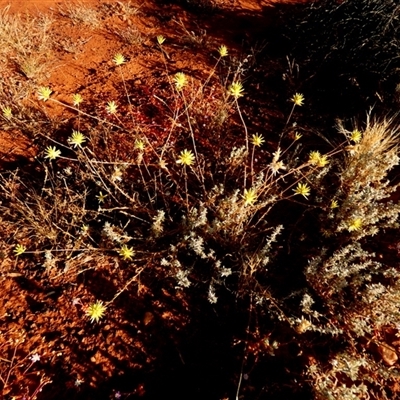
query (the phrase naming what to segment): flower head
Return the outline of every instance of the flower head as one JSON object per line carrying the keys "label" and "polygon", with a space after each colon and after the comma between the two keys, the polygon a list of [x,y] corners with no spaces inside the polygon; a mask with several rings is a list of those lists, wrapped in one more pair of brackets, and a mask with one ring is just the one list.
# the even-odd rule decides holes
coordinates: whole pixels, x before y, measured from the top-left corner
{"label": "flower head", "polygon": [[296,195],[297,194],[304,196],[307,200],[310,194],[311,190],[307,183],[298,183],[297,187],[294,189],[293,189]]}
{"label": "flower head", "polygon": [[161,46],[165,41],[165,37],[163,35],[159,35],[155,38],[157,39],[157,43]]}
{"label": "flower head", "polygon": [[181,152],[177,161],[178,164],[187,165],[189,166],[192,165],[195,159],[195,157],[192,151],[186,149],[182,151]]}
{"label": "flower head", "polygon": [[123,177],[123,170],[119,167],[114,167],[114,170],[112,174],[111,179],[113,182],[118,181],[122,181]]}
{"label": "flower head", "polygon": [[125,57],[120,53],[118,53],[114,56],[113,61],[117,66],[119,66],[125,63],[126,61]]}
{"label": "flower head", "polygon": [[134,148],[140,151],[143,151],[145,148],[145,142],[141,139],[136,139],[134,144]]}
{"label": "flower head", "polygon": [[257,147],[261,146],[265,141],[262,135],[260,135],[257,133],[252,136],[251,141],[252,144]]}
{"label": "flower head", "polygon": [[253,188],[248,189],[250,190],[245,189],[244,192],[243,197],[245,206],[246,205],[251,205],[255,203],[257,199],[257,194],[255,189]]}
{"label": "flower head", "polygon": [[99,195],[96,196],[96,199],[97,197],[99,203],[103,203],[104,202],[106,197],[107,197],[107,194],[103,194],[100,190]]}
{"label": "flower head", "polygon": [[24,245],[18,244],[15,247],[14,252],[16,256],[20,256],[21,255],[26,251],[26,247]]}
{"label": "flower head", "polygon": [[302,106],[304,101],[304,97],[303,94],[297,93],[295,93],[291,99],[292,102],[297,106]]}
{"label": "flower head", "polygon": [[112,114],[116,114],[118,106],[117,105],[115,102],[116,101],[109,101],[106,106],[106,112],[107,110],[108,114],[114,115]]}
{"label": "flower head", "polygon": [[330,209],[334,209],[339,207],[339,205],[337,201],[338,200],[333,199],[332,201],[331,199],[330,208]]}
{"label": "flower head", "polygon": [[229,94],[233,96],[236,99],[243,96],[243,92],[244,90],[243,85],[239,82],[234,82],[230,85],[229,90]]}
{"label": "flower head", "polygon": [[104,315],[106,310],[106,306],[102,303],[104,302],[98,300],[98,301],[89,305],[86,310],[86,315],[90,318],[92,323],[94,322],[98,322]]}
{"label": "flower head", "polygon": [[282,160],[279,160],[281,154],[281,150],[279,147],[276,152],[273,153],[273,159],[269,166],[269,168],[274,176],[278,173],[280,169],[285,170],[286,170],[286,166],[284,164]]}
{"label": "flower head", "polygon": [[74,306],[81,305],[82,305],[81,299],[79,298],[74,298],[72,301],[72,303]]}
{"label": "flower head", "polygon": [[350,139],[350,140],[356,143],[359,143],[362,137],[362,133],[357,129],[355,129],[351,132]]}
{"label": "flower head", "polygon": [[37,93],[39,101],[40,100],[46,101],[49,99],[52,92],[52,90],[48,87],[40,87]]}
{"label": "flower head", "polygon": [[218,50],[220,57],[226,57],[228,54],[228,50],[226,46],[225,45],[221,45]]}
{"label": "flower head", "polygon": [[8,120],[10,120],[12,117],[12,111],[11,107],[7,106],[2,106],[1,109],[3,114],[4,115],[2,116]]}
{"label": "flower head", "polygon": [[123,245],[119,251],[120,252],[118,252],[121,257],[126,260],[132,260],[133,255],[134,257],[135,252],[132,247],[128,247],[127,245]]}
{"label": "flower head", "polygon": [[30,358],[30,359],[32,363],[39,362],[41,357],[40,356],[39,354],[35,353],[31,355]]}
{"label": "flower head", "polygon": [[45,158],[48,158],[49,160],[53,160],[61,156],[61,151],[54,146],[48,146],[45,151]]}
{"label": "flower head", "polygon": [[164,160],[166,159],[160,158],[162,159],[159,159],[158,165],[159,165],[161,169],[165,169],[168,170],[168,166],[167,168],[168,163]]}
{"label": "flower head", "polygon": [[349,225],[347,229],[351,232],[354,231],[358,231],[362,228],[363,222],[364,221],[360,218],[356,218],[352,220],[351,220]]}
{"label": "flower head", "polygon": [[317,164],[321,156],[320,152],[318,151],[311,151],[309,155],[309,162],[313,165]]}
{"label": "flower head", "polygon": [[175,74],[174,78],[175,86],[177,90],[181,90],[187,83],[187,79],[186,75],[182,72],[179,72]]}
{"label": "flower head", "polygon": [[80,105],[83,101],[83,97],[78,93],[77,94],[73,94],[72,97],[73,105],[76,107]]}
{"label": "flower head", "polygon": [[326,155],[321,155],[319,151],[311,151],[309,155],[309,163],[313,165],[315,165],[319,167],[323,167],[327,165],[329,162],[329,161]]}
{"label": "flower head", "polygon": [[73,130],[73,132],[70,138],[68,138],[68,142],[75,147],[81,147],[82,144],[86,141],[86,137],[79,131],[77,131]]}
{"label": "flower head", "polygon": [[321,167],[325,167],[328,163],[329,165],[329,161],[326,155],[321,155],[321,156],[318,161],[317,166],[323,168]]}
{"label": "flower head", "polygon": [[294,139],[296,141],[300,139],[303,135],[297,132],[295,132]]}

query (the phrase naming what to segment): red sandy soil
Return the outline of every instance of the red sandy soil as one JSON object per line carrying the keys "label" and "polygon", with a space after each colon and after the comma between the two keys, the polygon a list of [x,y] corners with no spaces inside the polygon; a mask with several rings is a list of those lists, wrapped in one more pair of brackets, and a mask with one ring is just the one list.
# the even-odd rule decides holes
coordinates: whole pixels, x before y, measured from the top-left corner
{"label": "red sandy soil", "polygon": [[[289,0],[285,1],[273,0],[230,0],[217,3],[233,15],[232,19],[216,17],[197,24],[193,16],[177,7],[155,7],[156,13],[152,14],[151,3],[141,2],[143,12],[124,21],[121,13],[115,16],[110,12],[107,19],[107,29],[117,31],[133,25],[145,36],[145,49],[138,52],[135,48],[131,56],[136,62],[129,63],[128,74],[135,77],[135,81],[141,86],[149,88],[158,85],[152,69],[159,61],[159,54],[155,51],[154,39],[156,35],[162,34],[171,40],[181,37],[184,33],[184,27],[188,30],[206,30],[209,47],[219,46],[222,42],[230,48],[237,48],[242,40],[253,36],[267,25],[274,22],[274,9],[276,5],[304,4],[308,0]],[[52,0],[15,0],[11,1],[0,0],[0,9],[7,8],[10,14],[28,14],[46,13],[55,17],[57,21],[57,28],[52,32],[59,37],[60,44],[78,43],[76,51],[67,52],[59,49],[46,60],[54,66],[49,72],[50,76],[41,83],[52,88],[59,100],[66,100],[79,89],[81,94],[101,92],[116,95],[113,83],[107,80],[108,70],[112,65],[111,58],[117,52],[130,51],[129,46],[122,46],[119,41],[112,40],[102,31],[83,29],[79,26],[71,26],[70,21],[60,18],[58,10],[65,5],[75,3]],[[174,70],[191,70],[193,75],[206,76],[208,72],[207,67],[203,71],[205,59],[203,55],[171,47],[170,56],[174,58]],[[15,132],[11,133],[3,132],[0,138],[0,154],[4,160],[11,160],[16,156],[21,157],[25,152],[28,157],[33,157],[33,148],[24,136],[15,141]],[[98,6],[107,2],[96,0],[85,0],[74,4]],[[58,115],[66,110],[52,105],[45,110],[51,115]],[[235,19],[235,15],[239,15],[240,25]],[[176,21],[182,21],[180,26]],[[164,19],[169,20],[166,25]],[[118,10],[118,5],[113,10]]]}

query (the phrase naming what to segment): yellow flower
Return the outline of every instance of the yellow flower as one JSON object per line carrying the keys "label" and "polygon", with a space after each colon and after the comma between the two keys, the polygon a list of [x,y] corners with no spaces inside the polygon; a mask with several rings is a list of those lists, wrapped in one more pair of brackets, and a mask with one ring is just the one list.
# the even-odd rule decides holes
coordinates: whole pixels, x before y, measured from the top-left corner
{"label": "yellow flower", "polygon": [[86,140],[86,138],[81,132],[73,130],[73,132],[70,138],[68,138],[68,142],[75,147],[81,147],[81,146]]}
{"label": "yellow flower", "polygon": [[9,121],[12,117],[12,111],[11,107],[7,106],[2,106],[1,109],[3,113],[4,118],[8,119]]}
{"label": "yellow flower", "polygon": [[329,161],[326,155],[322,155],[320,158],[318,163],[317,166],[322,168],[323,167],[327,165],[328,163],[329,165]]}
{"label": "yellow flower", "polygon": [[57,150],[56,147],[48,146],[45,151],[45,158],[48,158],[49,160],[53,160],[61,156],[61,152],[58,148]]}
{"label": "yellow flower", "polygon": [[91,322],[98,322],[104,315],[106,310],[106,306],[102,303],[104,302],[98,300],[90,305],[89,306],[86,311],[86,315],[90,318]]}
{"label": "yellow flower", "polygon": [[181,90],[187,83],[187,79],[186,75],[182,72],[179,72],[175,74],[174,78],[175,86],[177,90]]}
{"label": "yellow flower", "polygon": [[228,55],[228,50],[226,46],[225,45],[221,45],[218,50],[220,57],[224,57]]}
{"label": "yellow flower", "polygon": [[116,114],[118,106],[117,105],[115,102],[116,101],[109,101],[106,106],[106,109],[108,113],[112,115],[115,114]]}
{"label": "yellow flower", "polygon": [[327,165],[329,162],[329,161],[326,155],[322,155],[318,152],[320,151],[311,151],[309,155],[309,160],[310,164],[315,165],[319,167],[323,167]]}
{"label": "yellow flower", "polygon": [[37,93],[38,95],[38,99],[41,100],[46,101],[49,99],[52,92],[52,90],[48,87],[40,87]]}
{"label": "yellow flower", "polygon": [[161,35],[158,35],[156,39],[157,39],[158,44],[161,45],[165,42],[165,37]]}
{"label": "yellow flower", "polygon": [[181,152],[177,161],[178,164],[187,165],[189,166],[192,165],[195,159],[195,157],[192,151],[186,149],[182,151]]}
{"label": "yellow flower", "polygon": [[118,53],[114,56],[113,61],[117,66],[119,66],[125,63],[126,61],[125,57],[120,53]]}
{"label": "yellow flower", "polygon": [[239,82],[233,82],[229,88],[229,93],[236,99],[244,95],[243,94],[244,89],[241,83]]}
{"label": "yellow flower", "polygon": [[101,190],[99,193],[100,194],[95,197],[97,198],[99,203],[103,203],[104,202],[106,197],[107,197],[107,194],[103,194]]}
{"label": "yellow flower", "polygon": [[73,105],[76,107],[80,105],[83,101],[83,99],[81,95],[77,93],[78,94],[73,94],[72,97]]}
{"label": "yellow flower", "polygon": [[311,151],[309,155],[309,162],[313,165],[314,165],[318,164],[319,160],[321,156],[322,155],[318,152],[320,151]]}
{"label": "yellow flower", "polygon": [[348,229],[350,232],[354,231],[358,231],[362,228],[363,222],[361,218],[356,218],[352,220],[351,219],[349,226],[348,225]]}
{"label": "yellow flower", "polygon": [[245,189],[244,192],[243,197],[245,206],[246,205],[251,205],[255,203],[257,199],[257,197],[256,190],[253,188],[248,189],[250,190]]}
{"label": "yellow flower", "polygon": [[337,201],[333,199],[330,204],[330,209],[334,209],[339,207],[339,205]]}
{"label": "yellow flower", "polygon": [[296,195],[297,194],[304,196],[307,200],[310,194],[311,190],[309,186],[305,183],[306,184],[298,183],[297,187],[294,189],[293,189]]}
{"label": "yellow flower", "polygon": [[300,139],[303,135],[297,132],[295,132],[294,140],[296,141]]}
{"label": "yellow flower", "polygon": [[134,144],[134,148],[138,150],[143,151],[145,147],[145,145],[144,141],[140,139],[136,139]]}
{"label": "yellow flower", "polygon": [[257,133],[258,134],[254,134],[251,139],[251,142],[253,145],[258,147],[262,145],[265,141],[262,135],[260,135]]}
{"label": "yellow flower", "polygon": [[291,101],[297,106],[302,106],[304,101],[304,97],[303,94],[298,93],[294,93],[296,94],[291,98]]}
{"label": "yellow flower", "polygon": [[362,137],[362,134],[358,129],[354,129],[350,136],[350,140],[356,143],[359,143]]}
{"label": "yellow flower", "polygon": [[135,252],[131,246],[130,249],[127,245],[123,245],[119,251],[119,254],[123,259],[128,260],[132,260],[133,255],[134,257]]}
{"label": "yellow flower", "polygon": [[15,247],[14,252],[16,256],[20,256],[21,255],[26,251],[26,247],[24,245],[18,244]]}

